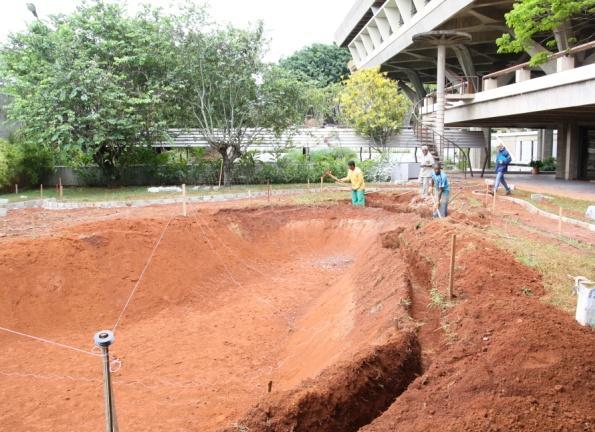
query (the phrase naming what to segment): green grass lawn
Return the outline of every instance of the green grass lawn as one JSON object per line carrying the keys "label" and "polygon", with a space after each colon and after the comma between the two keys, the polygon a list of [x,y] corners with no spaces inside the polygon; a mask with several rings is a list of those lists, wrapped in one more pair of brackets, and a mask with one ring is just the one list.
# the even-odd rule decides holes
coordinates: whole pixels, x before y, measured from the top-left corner
{"label": "green grass lawn", "polygon": [[[92,187],[74,187],[64,188],[64,201],[71,201],[94,202],[109,201],[123,201],[147,199],[155,199],[180,197],[182,193],[176,192],[167,192],[151,193],[147,191],[147,186],[141,187],[124,187],[114,188]],[[206,188],[202,187],[197,190],[193,190],[191,186],[187,186],[187,192],[188,196],[198,196],[233,193],[239,193],[251,191],[266,191],[269,187],[265,184],[257,185],[236,185],[228,187],[214,188]],[[40,190],[20,190],[18,195],[13,193],[0,194],[0,198],[6,198],[11,202],[40,199]],[[305,189],[309,187],[313,189],[321,187],[319,183],[309,185],[305,184],[277,184],[271,185],[272,190]],[[44,189],[44,198],[59,198],[55,188]],[[325,188],[339,187],[331,183],[324,183]],[[314,198],[304,199],[304,204],[315,202]],[[373,187],[373,183],[368,186]]]}
{"label": "green grass lawn", "polygon": [[508,238],[500,238],[496,241],[500,246],[512,252],[519,261],[537,270],[542,276],[546,294],[542,299],[572,314],[576,307],[576,297],[572,291],[573,281],[572,277],[580,275],[595,281],[595,249],[590,245],[583,243],[576,243],[573,248],[563,247],[547,239],[539,240],[531,238],[523,238],[515,236]]}
{"label": "green grass lawn", "polygon": [[539,201],[535,201],[531,199],[531,195],[535,192],[524,191],[526,190],[518,189],[513,192],[513,197],[522,199],[541,209],[557,215],[560,207],[563,209],[563,215],[569,217],[593,223],[594,221],[586,217],[585,214],[588,206],[593,204],[593,202],[547,194],[543,194],[553,199],[546,199]]}

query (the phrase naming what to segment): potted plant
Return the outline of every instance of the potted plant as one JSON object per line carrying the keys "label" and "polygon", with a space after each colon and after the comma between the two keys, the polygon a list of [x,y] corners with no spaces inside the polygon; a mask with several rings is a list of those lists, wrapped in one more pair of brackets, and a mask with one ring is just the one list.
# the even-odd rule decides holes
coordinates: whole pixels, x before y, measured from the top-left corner
{"label": "potted plant", "polygon": [[540,173],[540,169],[543,165],[543,162],[540,160],[532,160],[531,162],[530,160],[529,166],[532,167],[532,174],[535,175],[536,175]]}

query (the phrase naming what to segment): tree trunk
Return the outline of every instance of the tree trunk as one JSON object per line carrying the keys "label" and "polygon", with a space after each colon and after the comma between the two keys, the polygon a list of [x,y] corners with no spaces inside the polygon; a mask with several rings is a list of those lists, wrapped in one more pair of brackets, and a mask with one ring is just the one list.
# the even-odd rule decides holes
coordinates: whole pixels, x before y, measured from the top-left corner
{"label": "tree trunk", "polygon": [[233,160],[227,155],[227,151],[226,153],[222,155],[223,157],[223,185],[226,186],[230,186],[232,185],[233,175]]}

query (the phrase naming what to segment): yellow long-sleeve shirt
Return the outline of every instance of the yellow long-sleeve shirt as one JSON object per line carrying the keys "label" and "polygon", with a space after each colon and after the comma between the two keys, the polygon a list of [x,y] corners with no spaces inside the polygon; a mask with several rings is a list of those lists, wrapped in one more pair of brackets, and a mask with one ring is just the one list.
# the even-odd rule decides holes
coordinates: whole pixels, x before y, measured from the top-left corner
{"label": "yellow long-sleeve shirt", "polygon": [[360,168],[356,167],[353,171],[349,169],[345,178],[341,179],[343,181],[349,180],[351,184],[353,190],[361,190],[365,189],[364,175]]}

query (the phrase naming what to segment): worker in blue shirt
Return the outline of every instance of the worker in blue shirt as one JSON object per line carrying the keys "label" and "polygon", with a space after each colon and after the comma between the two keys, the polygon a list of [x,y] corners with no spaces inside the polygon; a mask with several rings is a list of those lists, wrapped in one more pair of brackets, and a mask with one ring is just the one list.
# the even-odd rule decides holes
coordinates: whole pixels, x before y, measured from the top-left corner
{"label": "worker in blue shirt", "polygon": [[441,171],[440,163],[435,163],[433,166],[434,173],[432,174],[431,183],[432,187],[434,190],[434,213],[438,211],[438,217],[445,217],[448,215],[449,187],[448,179],[445,173]]}
{"label": "worker in blue shirt", "polygon": [[500,184],[502,184],[505,189],[507,195],[511,195],[511,190],[507,184],[504,175],[508,170],[508,166],[511,162],[512,158],[510,154],[506,148],[502,144],[498,144],[498,152],[496,158],[496,178],[494,184],[493,193],[496,194]]}

